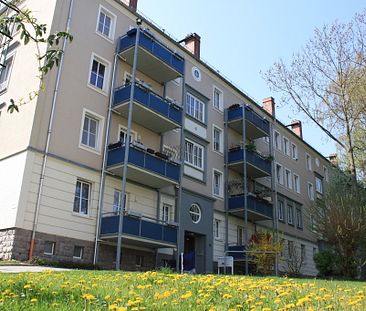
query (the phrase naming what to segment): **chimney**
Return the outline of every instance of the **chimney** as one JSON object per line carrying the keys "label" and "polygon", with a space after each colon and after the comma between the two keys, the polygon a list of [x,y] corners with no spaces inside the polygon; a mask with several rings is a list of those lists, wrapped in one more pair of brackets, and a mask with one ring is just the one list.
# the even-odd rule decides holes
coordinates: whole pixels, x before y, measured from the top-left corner
{"label": "chimney", "polygon": [[195,58],[200,59],[200,46],[201,38],[197,33],[193,33],[188,35],[182,40],[179,42],[184,42],[184,44],[185,48],[193,54]]}
{"label": "chimney", "polygon": [[274,119],[275,117],[275,101],[273,97],[269,97],[262,100],[263,105],[263,109],[269,113]]}
{"label": "chimney", "polygon": [[302,122],[299,120],[293,120],[290,125],[293,132],[302,139],[303,139],[302,126]]}
{"label": "chimney", "polygon": [[328,158],[329,158],[330,161],[333,166],[338,166],[338,161],[337,154],[335,153],[331,154],[330,154]]}
{"label": "chimney", "polygon": [[130,9],[136,12],[137,10],[137,4],[138,0],[129,0],[129,5]]}

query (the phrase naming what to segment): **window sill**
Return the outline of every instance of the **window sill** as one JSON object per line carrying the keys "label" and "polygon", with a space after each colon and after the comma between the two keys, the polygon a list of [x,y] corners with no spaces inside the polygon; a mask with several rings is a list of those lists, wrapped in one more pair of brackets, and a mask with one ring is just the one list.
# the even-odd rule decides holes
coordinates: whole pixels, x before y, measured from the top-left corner
{"label": "window sill", "polygon": [[204,127],[207,128],[207,123],[204,122],[190,115],[186,112],[185,113],[186,118],[190,119],[191,121],[195,122]]}
{"label": "window sill", "polygon": [[79,144],[79,148],[84,150],[87,151],[91,152],[98,155],[101,155],[101,152],[98,150],[85,145]]}
{"label": "window sill", "polygon": [[213,106],[213,110],[217,112],[222,115],[224,114],[224,111]]}
{"label": "window sill", "polygon": [[91,219],[92,217],[88,214],[83,214],[75,212],[72,212],[72,215],[78,217],[86,219]]}
{"label": "window sill", "polygon": [[213,152],[222,157],[224,156],[223,152],[215,150],[213,150]]}
{"label": "window sill", "polygon": [[114,44],[114,38],[108,37],[101,33],[97,31],[96,30],[96,34],[100,37],[104,39],[109,42],[109,43]]}
{"label": "window sill", "polygon": [[95,86],[88,83],[87,86],[89,88],[100,94],[105,96],[108,97],[108,90],[103,90],[96,87]]}
{"label": "window sill", "polygon": [[224,197],[220,195],[214,194],[212,194],[213,197],[221,201],[224,201]]}

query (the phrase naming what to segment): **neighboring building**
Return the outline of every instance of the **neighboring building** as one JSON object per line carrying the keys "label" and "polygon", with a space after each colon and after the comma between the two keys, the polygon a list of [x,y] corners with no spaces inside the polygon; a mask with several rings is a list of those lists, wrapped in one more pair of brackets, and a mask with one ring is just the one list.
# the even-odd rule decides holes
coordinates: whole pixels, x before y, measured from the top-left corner
{"label": "neighboring building", "polygon": [[[275,101],[270,97],[263,102],[263,109],[250,98],[200,59],[200,37],[194,33],[180,42],[175,41],[136,12],[137,0],[127,4],[114,0],[81,0],[75,1],[27,0],[21,5],[29,8],[40,21],[48,25],[48,31],[65,30],[69,19],[74,41],[66,46],[63,62],[46,76],[43,90],[35,100],[21,107],[19,113],[8,114],[3,106],[0,117],[0,258],[28,259],[29,255],[54,260],[93,262],[109,269],[115,266],[119,227],[119,212],[122,208],[122,269],[145,270],[168,264],[177,267],[178,254],[185,253],[184,268],[201,273],[214,272],[219,257],[228,252],[236,258],[236,271],[245,271],[244,245],[255,231],[262,228],[278,231],[287,246],[284,257],[294,256],[296,248],[304,260],[302,274],[313,275],[317,273],[312,258],[318,247],[316,236],[312,233],[309,208],[312,201],[323,194],[329,162],[302,139],[301,122],[295,120],[288,128],[275,119]],[[24,46],[15,31],[12,41],[3,43],[1,82],[1,100],[7,102],[12,98],[20,98],[39,88],[38,73],[33,44]],[[279,270],[286,271],[286,265],[281,261]],[[136,18],[142,19],[141,27],[136,25]],[[140,39],[135,50],[136,36]],[[131,110],[131,127],[128,121]],[[126,149],[129,155],[124,162]],[[3,14],[10,13],[3,8]]]}

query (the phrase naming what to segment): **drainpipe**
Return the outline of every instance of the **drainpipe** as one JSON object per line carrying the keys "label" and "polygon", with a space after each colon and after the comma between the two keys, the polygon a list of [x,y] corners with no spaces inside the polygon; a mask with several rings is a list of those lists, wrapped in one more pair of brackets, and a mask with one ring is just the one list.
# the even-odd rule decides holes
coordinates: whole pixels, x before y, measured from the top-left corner
{"label": "drainpipe", "polygon": [[[243,112],[243,116],[242,129],[243,132],[242,136],[244,141],[243,142],[243,175],[244,183],[243,181],[244,205],[244,220],[245,228],[244,235],[245,245],[247,248],[248,240],[248,221],[247,200],[247,178],[246,157],[246,106],[244,103],[242,107]],[[248,275],[248,254],[249,253],[245,252],[245,275]]]}
{"label": "drainpipe", "polygon": [[140,32],[140,25],[142,24],[142,20],[139,18],[136,19],[137,28],[135,45],[134,52],[134,57],[132,71],[132,81],[130,95],[128,110],[128,117],[127,132],[125,144],[124,163],[123,169],[122,184],[122,193],[121,208],[119,212],[118,234],[117,241],[116,264],[116,271],[120,270],[121,259],[122,245],[123,223],[124,213],[123,208],[125,205],[126,183],[127,181],[127,171],[129,152],[130,145],[129,138],[131,135],[132,113],[133,109],[133,103],[135,87],[136,73],[137,68],[138,48]]}
{"label": "drainpipe", "polygon": [[110,139],[110,135],[112,112],[112,105],[114,100],[115,78],[118,56],[118,51],[116,50],[114,57],[113,67],[112,74],[112,79],[109,98],[108,112],[106,130],[105,137],[105,141],[103,154],[102,167],[100,181],[99,196],[97,216],[96,227],[95,243],[94,250],[93,264],[96,265],[98,261],[99,253],[99,242],[100,236],[102,215],[103,209],[104,194],[105,188],[105,168],[107,160],[107,150],[109,143]]}
{"label": "drainpipe", "polygon": [[184,61],[184,66],[183,70],[184,74],[182,77],[182,123],[180,137],[180,144],[181,142],[180,151],[180,172],[178,188],[178,195],[176,207],[176,220],[178,224],[177,233],[177,242],[176,265],[176,271],[179,272],[182,265],[183,267],[183,259],[180,266],[179,263],[181,257],[180,253],[182,252],[183,248],[181,244],[181,240],[184,242],[184,237],[181,239],[182,231],[181,224],[182,200],[182,183],[184,171],[184,159],[185,137],[185,92],[186,88],[185,81],[185,70],[186,66]]}
{"label": "drainpipe", "polygon": [[[64,39],[62,49],[62,54],[59,66],[58,65],[55,87],[53,95],[51,110],[50,115],[45,148],[42,162],[42,166],[38,191],[35,211],[31,236],[29,254],[29,260],[33,259],[33,255],[35,246],[35,236],[38,222],[40,206],[41,199],[45,175],[45,171],[48,158],[49,149],[52,130],[53,126],[54,118],[55,111],[59,88],[60,80],[64,59],[64,55],[68,40]],[[70,32],[70,27],[73,10],[74,4],[74,0],[70,0],[67,22],[66,28],[66,32]]]}
{"label": "drainpipe", "polygon": [[[229,177],[228,176],[228,111],[229,110],[225,109],[224,114],[224,131],[225,135],[224,136],[224,161],[225,165],[224,169],[225,179],[225,195],[224,199],[225,217],[225,257],[229,249],[228,234],[229,230],[228,215],[228,203],[229,199],[228,184]],[[226,263],[225,265],[225,271],[226,269]]]}

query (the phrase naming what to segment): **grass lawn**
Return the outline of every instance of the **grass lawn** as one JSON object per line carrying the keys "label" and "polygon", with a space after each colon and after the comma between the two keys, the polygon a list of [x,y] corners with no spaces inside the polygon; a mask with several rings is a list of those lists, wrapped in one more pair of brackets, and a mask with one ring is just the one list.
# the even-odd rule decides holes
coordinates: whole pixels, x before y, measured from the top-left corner
{"label": "grass lawn", "polygon": [[276,310],[366,310],[366,282],[358,282],[310,280],[301,280],[271,277],[265,278],[237,276],[193,275],[167,274],[155,272],[135,273],[100,271],[75,271],[55,272],[48,271],[40,273],[0,274],[0,310],[153,310],[255,310],[267,311]]}

